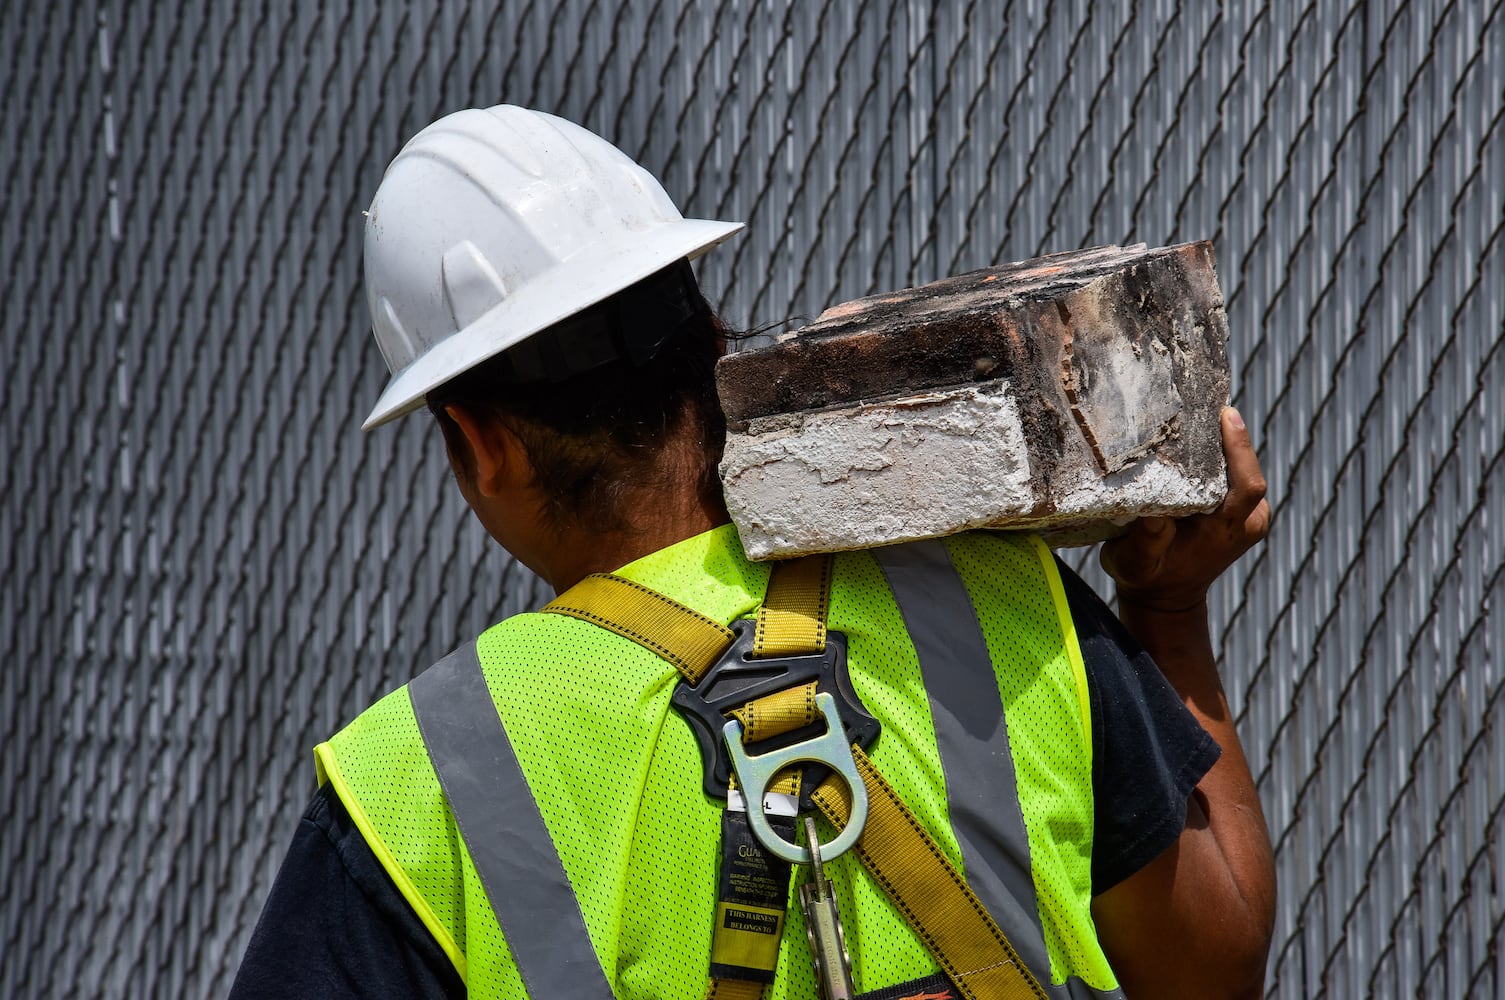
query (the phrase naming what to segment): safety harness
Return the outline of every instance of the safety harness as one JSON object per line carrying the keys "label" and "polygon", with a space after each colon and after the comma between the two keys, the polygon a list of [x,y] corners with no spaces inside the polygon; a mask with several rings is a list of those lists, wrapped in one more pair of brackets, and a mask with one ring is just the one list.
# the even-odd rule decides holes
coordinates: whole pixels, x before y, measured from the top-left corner
{"label": "safety harness", "polygon": [[[782,934],[791,863],[809,864],[814,878],[800,890],[817,978],[828,1000],[853,996],[849,963],[833,893],[821,863],[851,848],[964,998],[1043,1000],[1047,994],[958,871],[863,751],[878,736],[878,725],[853,692],[845,667],[845,637],[826,628],[833,557],[816,555],[774,564],[763,604],[751,622],[738,621],[730,628],[636,582],[610,574],[590,575],[541,610],[590,622],[631,640],[673,665],[682,677],[672,702],[689,721],[701,746],[707,795],[725,800],[720,884],[707,999],[757,1000],[773,978]],[[830,843],[820,844],[813,821],[805,818],[805,847],[794,843],[797,816],[814,807],[840,832]]]}

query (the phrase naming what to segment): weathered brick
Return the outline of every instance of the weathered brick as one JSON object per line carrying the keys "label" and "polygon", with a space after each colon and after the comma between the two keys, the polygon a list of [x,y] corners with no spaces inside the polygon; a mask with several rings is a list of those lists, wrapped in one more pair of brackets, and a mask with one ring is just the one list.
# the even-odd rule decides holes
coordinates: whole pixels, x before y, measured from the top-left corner
{"label": "weathered brick", "polygon": [[1228,398],[1227,324],[1209,242],[1160,249],[1100,247],[1005,265],[839,305],[769,347],[730,355],[717,365],[718,388],[730,427],[721,470],[727,501],[750,557],[765,558],[866,547],[986,526],[1040,529],[1056,544],[1084,543],[1108,537],[1134,517],[1152,513],[1176,516],[1215,508],[1226,490],[1218,417]]}

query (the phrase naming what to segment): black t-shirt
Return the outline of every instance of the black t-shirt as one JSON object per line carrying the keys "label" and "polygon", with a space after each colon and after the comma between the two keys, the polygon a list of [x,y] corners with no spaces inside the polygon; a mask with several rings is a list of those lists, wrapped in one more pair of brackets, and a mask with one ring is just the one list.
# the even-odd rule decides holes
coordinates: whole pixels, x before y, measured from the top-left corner
{"label": "black t-shirt", "polygon": [[[296,831],[232,989],[232,1000],[259,998],[465,997],[458,973],[380,865],[331,787],[318,790]],[[1059,564],[1085,665],[1092,714],[1095,821],[1092,870],[1094,896],[1132,875],[1174,843],[1183,829],[1189,794],[1222,751],[1195,720],[1149,656],[1090,587],[1064,564]]]}
{"label": "black t-shirt", "polygon": [[1189,794],[1221,755],[1221,748],[1191,714],[1151,657],[1089,586],[1058,560],[1084,663],[1091,708],[1093,739],[1094,841],[1092,861],[1093,895],[1098,895],[1134,874],[1174,843],[1184,828]]}

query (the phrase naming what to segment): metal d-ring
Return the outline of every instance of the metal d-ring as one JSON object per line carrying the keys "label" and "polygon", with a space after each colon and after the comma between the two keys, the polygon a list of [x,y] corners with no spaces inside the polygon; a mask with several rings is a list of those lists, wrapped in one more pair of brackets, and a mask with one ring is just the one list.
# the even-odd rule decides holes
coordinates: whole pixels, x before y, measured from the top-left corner
{"label": "metal d-ring", "polygon": [[822,764],[843,778],[849,788],[851,799],[850,816],[845,826],[832,842],[819,845],[820,856],[828,860],[842,854],[855,844],[865,825],[869,804],[866,788],[858,771],[840,719],[834,698],[827,692],[816,695],[816,703],[827,723],[827,732],[821,736],[754,756],[747,754],[742,743],[743,727],[736,719],[729,720],[723,728],[737,782],[746,802],[749,825],[760,843],[773,855],[794,864],[810,864],[810,850],[784,840],[771,827],[764,812],[764,793],[775,775],[793,763],[804,761]]}

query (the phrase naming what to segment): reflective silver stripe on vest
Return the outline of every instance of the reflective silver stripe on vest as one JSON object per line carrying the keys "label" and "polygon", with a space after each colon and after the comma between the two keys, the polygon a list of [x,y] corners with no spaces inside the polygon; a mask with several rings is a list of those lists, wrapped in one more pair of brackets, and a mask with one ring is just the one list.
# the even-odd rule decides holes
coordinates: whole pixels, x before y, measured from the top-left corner
{"label": "reflective silver stripe on vest", "polygon": [[579,904],[498,715],[472,642],[444,658],[409,684],[409,694],[425,747],[524,983],[533,997],[610,998],[613,994],[590,940]]}
{"label": "reflective silver stripe on vest", "polygon": [[1047,992],[1060,997],[1068,997],[1072,1000],[1127,1000],[1121,988],[1108,991],[1095,990],[1079,978],[1073,976],[1069,978],[1067,983],[1063,986],[1046,986]]}
{"label": "reflective silver stripe on vest", "polygon": [[1121,991],[1099,992],[1073,976],[1067,984],[1050,986],[1050,963],[1031,869],[1028,837],[1021,809],[1001,696],[988,650],[972,601],[942,541],[934,539],[876,549],[872,553],[888,580],[917,653],[929,701],[947,788],[950,824],[961,849],[966,880],[1041,985],[1055,997],[1122,997]]}

